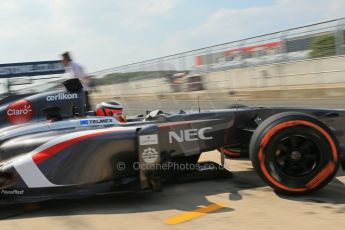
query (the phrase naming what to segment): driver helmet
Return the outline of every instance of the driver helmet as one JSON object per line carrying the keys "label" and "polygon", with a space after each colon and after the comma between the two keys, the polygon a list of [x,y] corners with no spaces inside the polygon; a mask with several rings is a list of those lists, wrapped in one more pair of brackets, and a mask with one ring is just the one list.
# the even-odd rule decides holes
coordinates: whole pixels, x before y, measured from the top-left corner
{"label": "driver helmet", "polygon": [[122,104],[116,101],[110,101],[108,102],[103,102],[97,105],[96,108],[96,116],[111,116],[122,115],[123,111],[123,107]]}

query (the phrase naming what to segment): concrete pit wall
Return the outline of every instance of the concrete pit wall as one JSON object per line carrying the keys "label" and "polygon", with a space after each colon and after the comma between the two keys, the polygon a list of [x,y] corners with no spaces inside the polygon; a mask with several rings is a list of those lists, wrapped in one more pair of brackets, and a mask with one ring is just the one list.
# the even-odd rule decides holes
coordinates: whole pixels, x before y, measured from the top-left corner
{"label": "concrete pit wall", "polygon": [[[216,94],[223,93],[227,94],[232,92],[239,95],[246,95],[246,97],[258,98],[267,97],[291,97],[293,89],[296,93],[296,97],[301,97],[303,93],[308,97],[323,96],[345,96],[345,65],[345,56],[332,57],[293,62],[283,63],[254,67],[207,73],[203,75],[204,86],[206,90],[202,92],[193,92],[201,95],[206,94]],[[165,79],[155,79],[151,80],[144,80],[98,87],[98,92],[92,95],[97,98],[110,98],[134,96],[167,96],[172,93],[170,85]],[[184,94],[191,94],[187,92],[174,93],[174,94],[183,97]],[[185,84],[182,88],[185,92],[187,88]]]}

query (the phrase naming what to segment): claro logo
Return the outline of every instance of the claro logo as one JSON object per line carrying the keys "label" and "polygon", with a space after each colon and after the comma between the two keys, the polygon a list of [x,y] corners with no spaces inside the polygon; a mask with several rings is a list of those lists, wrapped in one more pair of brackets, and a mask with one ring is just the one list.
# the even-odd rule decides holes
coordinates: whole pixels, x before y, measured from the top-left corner
{"label": "claro logo", "polygon": [[26,100],[19,100],[9,105],[6,110],[6,116],[8,121],[13,124],[19,124],[24,123],[32,119],[33,115],[32,106],[31,102]]}
{"label": "claro logo", "polygon": [[75,93],[73,94],[65,93],[61,93],[54,95],[50,95],[46,97],[46,101],[53,101],[68,100],[77,99],[78,97],[79,96]]}
{"label": "claro logo", "polygon": [[177,142],[184,142],[196,141],[200,139],[203,140],[209,140],[214,138],[210,136],[206,136],[205,131],[213,129],[210,127],[204,127],[206,128],[197,129],[193,129],[181,130],[178,132],[170,131],[169,134],[169,142],[172,143],[173,143],[174,139]]}

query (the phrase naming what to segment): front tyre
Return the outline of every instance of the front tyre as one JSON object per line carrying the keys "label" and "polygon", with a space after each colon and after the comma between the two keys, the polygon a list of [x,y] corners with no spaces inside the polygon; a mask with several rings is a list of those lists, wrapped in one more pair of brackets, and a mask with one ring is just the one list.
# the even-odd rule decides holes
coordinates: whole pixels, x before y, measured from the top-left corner
{"label": "front tyre", "polygon": [[250,143],[250,156],[253,166],[257,172],[272,188],[278,192],[292,195],[301,194],[306,194],[320,189],[329,183],[334,177],[339,167],[340,159],[337,140],[331,130],[325,125],[317,119],[307,114],[287,112],[275,115],[267,119],[259,125],[252,137]]}

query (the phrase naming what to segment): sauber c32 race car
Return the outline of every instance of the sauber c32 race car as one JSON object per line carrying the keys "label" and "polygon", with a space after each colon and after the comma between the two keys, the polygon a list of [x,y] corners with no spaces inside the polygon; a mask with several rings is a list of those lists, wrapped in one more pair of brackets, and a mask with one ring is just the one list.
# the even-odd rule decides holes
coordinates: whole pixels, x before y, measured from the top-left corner
{"label": "sauber c32 race car", "polygon": [[[291,195],[307,194],[322,188],[333,179],[340,165],[344,166],[344,150],[345,143],[344,128],[345,110],[286,108],[245,107],[229,109],[186,113],[167,114],[159,112],[154,113],[144,119],[121,123],[110,116],[92,116],[55,121],[55,120],[9,126],[0,130],[0,202],[33,202],[51,199],[75,198],[122,191],[159,191],[164,181],[186,174],[175,165],[197,164],[199,156],[203,152],[218,149],[222,150],[240,146],[249,149],[249,156],[255,170],[266,183],[278,192]],[[174,164],[174,168],[162,166]]]}

